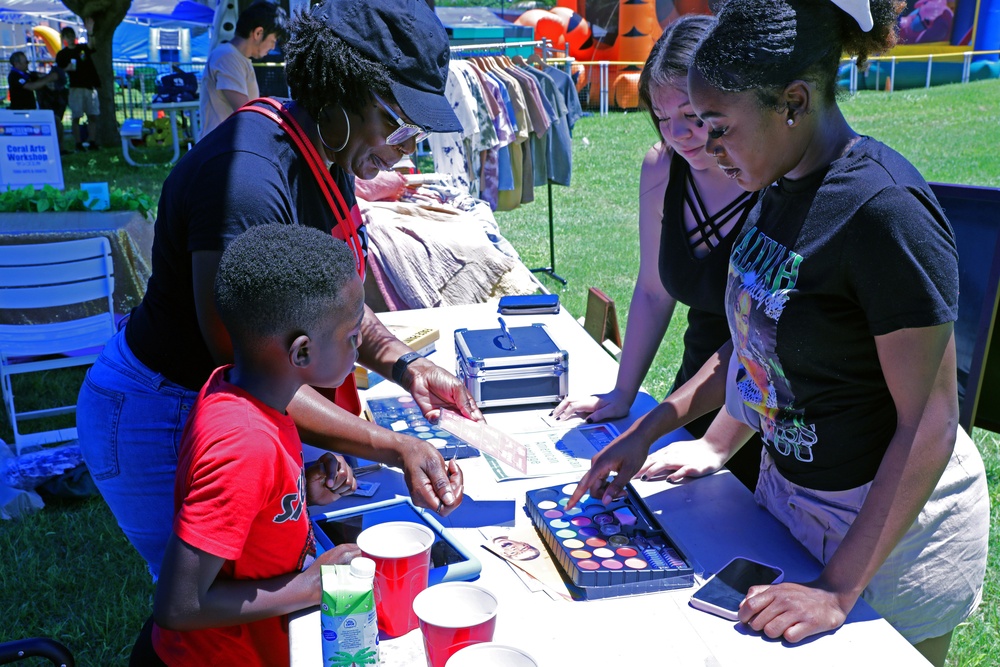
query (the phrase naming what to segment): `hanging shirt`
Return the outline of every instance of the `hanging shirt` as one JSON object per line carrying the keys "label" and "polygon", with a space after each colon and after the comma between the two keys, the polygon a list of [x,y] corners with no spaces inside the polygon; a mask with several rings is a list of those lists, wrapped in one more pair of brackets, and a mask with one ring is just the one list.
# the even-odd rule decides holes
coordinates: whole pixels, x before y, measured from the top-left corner
{"label": "hanging shirt", "polygon": [[[546,145],[545,136],[551,125],[551,114],[546,111],[545,103],[534,78],[515,67],[504,71],[516,80],[523,90],[533,133],[529,142],[531,168],[531,186],[544,185],[547,181]],[[529,175],[526,159],[525,175],[526,182]],[[529,195],[525,186],[525,196]],[[522,197],[522,204],[527,201]]]}
{"label": "hanging shirt", "polygon": [[557,89],[562,95],[567,111],[567,118],[571,135],[577,121],[583,116],[583,112],[578,93],[571,75],[560,69],[552,66],[547,66],[542,71],[550,77],[555,84]]}
{"label": "hanging shirt", "polygon": [[470,187],[470,193],[482,198],[482,183],[485,167],[485,178],[491,181],[496,179],[496,167],[495,152],[492,160],[485,153],[498,147],[499,142],[485,98],[485,94],[477,77],[466,68],[468,64],[461,61],[456,61],[457,71],[465,80],[474,99],[474,108],[479,125],[479,134],[472,137],[470,143],[467,147],[469,151],[468,155],[472,169]]}
{"label": "hanging shirt", "polygon": [[553,123],[546,139],[546,150],[547,172],[548,181],[554,183],[565,186],[570,186],[572,155],[572,149],[567,110],[562,93],[558,90],[552,78],[545,73],[531,67],[522,67],[522,70],[534,77],[538,82],[540,92],[548,103],[553,113],[552,119]]}
{"label": "hanging shirt", "polygon": [[472,169],[470,159],[467,153],[466,144],[474,135],[479,133],[479,122],[475,107],[475,101],[464,77],[459,75],[455,60],[449,63],[449,73],[445,91],[445,95],[464,129],[460,132],[444,133],[431,133],[428,138],[434,161],[434,172],[449,176],[454,185],[471,194]]}

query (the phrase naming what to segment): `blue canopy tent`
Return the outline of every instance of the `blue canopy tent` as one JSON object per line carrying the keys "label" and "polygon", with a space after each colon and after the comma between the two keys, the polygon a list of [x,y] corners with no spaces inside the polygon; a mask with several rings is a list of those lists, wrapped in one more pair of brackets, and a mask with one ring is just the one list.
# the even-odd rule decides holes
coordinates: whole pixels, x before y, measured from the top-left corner
{"label": "blue canopy tent", "polygon": [[[113,43],[114,60],[146,61],[150,59],[150,28],[178,29],[176,28],[190,28],[190,56],[192,61],[198,62],[207,59],[209,48],[208,29],[213,23],[214,9],[190,0],[134,0],[123,22],[116,30]],[[58,0],[4,0],[0,10],[0,23],[37,24],[40,19],[69,23],[78,23],[79,19]]]}

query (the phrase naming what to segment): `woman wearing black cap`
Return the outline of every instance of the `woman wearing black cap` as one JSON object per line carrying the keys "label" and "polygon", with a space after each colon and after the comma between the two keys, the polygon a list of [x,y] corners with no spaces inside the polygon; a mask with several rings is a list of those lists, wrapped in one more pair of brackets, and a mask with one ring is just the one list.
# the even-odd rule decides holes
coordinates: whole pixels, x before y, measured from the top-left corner
{"label": "woman wearing black cap", "polygon": [[[444,95],[449,53],[446,32],[423,0],[329,0],[293,18],[286,54],[292,101],[258,100],[239,111],[202,140],[178,164],[163,185],[155,228],[152,275],[144,298],[88,374],[79,398],[78,424],[81,447],[89,469],[125,533],[157,576],[171,527],[177,446],[191,405],[213,368],[232,361],[232,348],[214,307],[213,287],[220,256],[229,242],[250,226],[271,223],[302,224],[318,228],[346,241],[355,253],[359,273],[364,273],[366,238],[353,194],[354,177],[370,178],[411,151],[425,132],[461,129]],[[445,514],[459,505],[463,492],[461,471],[424,441],[387,431],[356,417],[360,408],[351,377],[350,389],[337,395],[336,404],[313,389],[302,390],[289,408],[304,441],[313,445],[401,467],[415,503]],[[410,351],[366,309],[362,327],[361,362],[411,391],[426,415],[446,405],[474,419],[482,416],[458,379]],[[327,480],[334,499],[356,487],[350,469],[339,457]]]}

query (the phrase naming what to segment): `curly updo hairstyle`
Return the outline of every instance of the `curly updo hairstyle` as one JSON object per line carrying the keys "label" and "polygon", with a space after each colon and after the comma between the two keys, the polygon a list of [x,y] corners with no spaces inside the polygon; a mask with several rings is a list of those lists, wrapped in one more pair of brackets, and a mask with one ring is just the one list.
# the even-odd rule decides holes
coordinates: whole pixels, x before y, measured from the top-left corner
{"label": "curly updo hairstyle", "polygon": [[652,89],[667,86],[677,86],[687,88],[687,74],[693,62],[698,45],[709,33],[717,21],[714,17],[703,15],[687,15],[672,22],[664,31],[651,50],[639,78],[638,89],[640,105],[649,111],[655,127],[657,123],[657,117],[653,110]]}
{"label": "curly updo hairstyle", "polygon": [[778,95],[792,80],[803,80],[813,82],[826,100],[833,101],[836,95],[837,73],[841,56],[856,56],[859,68],[865,68],[869,57],[890,50],[896,43],[897,17],[905,6],[903,0],[869,0],[874,26],[870,32],[863,32],[856,20],[829,0],[728,0],[720,10],[716,27],[702,43],[695,57],[694,65],[704,78],[716,88],[729,92],[756,90],[761,106],[772,107],[777,103]]}
{"label": "curly updo hairstyle", "polygon": [[387,100],[395,99],[389,87],[390,77],[385,67],[380,63],[366,58],[336,35],[326,22],[309,11],[296,11],[289,27],[289,37],[283,48],[286,58],[286,76],[292,98],[304,107],[313,119],[318,119],[322,108],[339,103],[347,110],[358,113],[371,101],[371,90]]}

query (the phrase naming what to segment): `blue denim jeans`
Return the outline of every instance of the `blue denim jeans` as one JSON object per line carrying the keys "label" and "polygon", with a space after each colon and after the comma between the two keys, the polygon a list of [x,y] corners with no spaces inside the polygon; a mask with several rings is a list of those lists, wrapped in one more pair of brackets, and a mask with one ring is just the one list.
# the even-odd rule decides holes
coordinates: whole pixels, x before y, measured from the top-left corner
{"label": "blue denim jeans", "polygon": [[97,486],[127,538],[145,560],[155,581],[158,576],[167,541],[171,533],[174,513],[174,487],[181,434],[197,393],[176,384],[142,364],[128,348],[123,328],[108,342],[98,360],[88,371],[78,399],[77,423],[80,447],[85,461]]}

